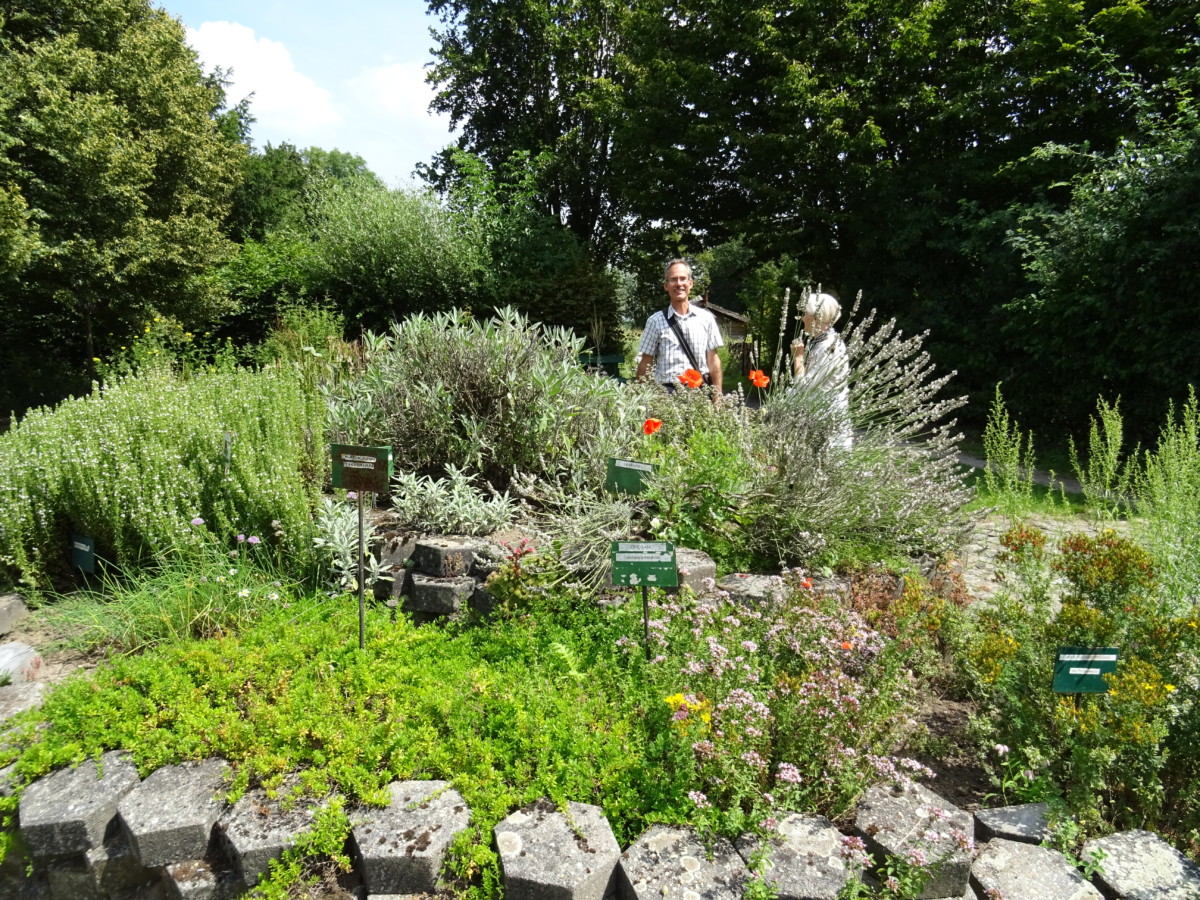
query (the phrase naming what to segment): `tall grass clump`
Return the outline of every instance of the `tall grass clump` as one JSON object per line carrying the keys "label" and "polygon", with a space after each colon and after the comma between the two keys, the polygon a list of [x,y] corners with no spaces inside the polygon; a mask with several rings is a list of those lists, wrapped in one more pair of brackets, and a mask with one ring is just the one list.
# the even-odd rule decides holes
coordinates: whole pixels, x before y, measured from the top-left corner
{"label": "tall grass clump", "polygon": [[98,557],[123,569],[163,559],[203,544],[192,521],[201,518],[212,533],[230,541],[237,533],[258,535],[279,552],[302,563],[311,547],[311,512],[327,466],[322,448],[310,439],[321,431],[321,409],[293,378],[269,372],[236,371],[181,377],[161,367],[116,379],[90,395],[31,412],[0,438],[0,564],[6,575],[33,589],[45,588],[62,572],[72,532],[94,538]]}
{"label": "tall grass clump", "polygon": [[1188,400],[1179,408],[1172,406],[1154,447],[1145,451],[1132,481],[1137,513],[1135,528],[1139,538],[1154,555],[1159,567],[1159,578],[1164,597],[1177,608],[1185,608],[1188,603],[1195,604],[1200,596],[1200,408],[1194,388],[1189,388]]}
{"label": "tall grass clump", "polygon": [[1000,384],[997,384],[983,435],[983,443],[986,462],[982,475],[983,485],[990,499],[1008,516],[1016,518],[1034,505],[1034,485],[1035,463],[1032,432],[1026,437],[1016,421],[1011,418],[1002,396]]}

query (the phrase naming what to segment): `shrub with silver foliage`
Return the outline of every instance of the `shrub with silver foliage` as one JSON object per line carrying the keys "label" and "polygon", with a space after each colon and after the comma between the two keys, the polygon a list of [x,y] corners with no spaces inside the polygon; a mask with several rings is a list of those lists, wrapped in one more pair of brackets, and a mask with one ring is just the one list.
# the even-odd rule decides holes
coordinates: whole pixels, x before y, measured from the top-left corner
{"label": "shrub with silver foliage", "polygon": [[406,525],[415,529],[465,535],[487,535],[512,524],[517,507],[507,492],[499,493],[493,490],[490,499],[474,485],[465,470],[447,464],[447,479],[437,479],[404,471],[397,473],[393,480],[392,504],[400,525]]}

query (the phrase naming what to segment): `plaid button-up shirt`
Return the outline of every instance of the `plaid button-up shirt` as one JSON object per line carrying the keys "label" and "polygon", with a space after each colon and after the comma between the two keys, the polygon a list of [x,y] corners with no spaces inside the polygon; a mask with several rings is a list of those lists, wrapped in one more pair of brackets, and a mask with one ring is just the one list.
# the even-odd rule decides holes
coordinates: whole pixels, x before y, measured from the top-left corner
{"label": "plaid button-up shirt", "polygon": [[[692,364],[665,316],[665,312],[660,310],[648,318],[638,350],[639,354],[655,357],[655,379],[661,383],[678,384],[678,379]],[[707,353],[724,345],[715,319],[710,312],[690,303],[688,315],[680,316],[672,308],[669,313],[676,319],[696,358],[701,374],[708,374]]]}

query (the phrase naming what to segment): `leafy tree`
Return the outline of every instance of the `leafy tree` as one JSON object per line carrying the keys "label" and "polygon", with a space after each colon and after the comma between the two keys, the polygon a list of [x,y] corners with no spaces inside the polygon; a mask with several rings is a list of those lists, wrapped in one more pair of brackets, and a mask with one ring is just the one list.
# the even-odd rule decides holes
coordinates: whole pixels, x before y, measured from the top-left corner
{"label": "leafy tree", "polygon": [[[182,25],[144,0],[34,0],[0,10],[0,353],[6,361],[4,404],[55,400],[90,369],[90,359],[121,343],[155,311],[189,322],[207,319],[224,307],[224,297],[203,273],[231,249],[219,230],[244,150],[221,134],[213,118],[223,98],[204,77],[191,50],[185,45]],[[67,376],[53,386],[47,374]]]}
{"label": "leafy tree", "polygon": [[1122,143],[1109,155],[1056,146],[1044,147],[1040,156],[1082,156],[1088,171],[1072,180],[1070,204],[1063,210],[1030,207],[1012,236],[1012,243],[1022,251],[1034,290],[1006,306],[1008,339],[1021,342],[1030,364],[1016,372],[1006,389],[1028,406],[1040,405],[1040,420],[1080,426],[1097,395],[1122,398],[1128,426],[1146,439],[1153,434],[1171,399],[1183,399],[1188,385],[1200,384],[1199,324],[1195,314],[1200,295],[1196,285],[1195,260],[1200,258],[1200,106],[1186,93],[1176,113],[1165,120],[1152,116],[1139,137]]}
{"label": "leafy tree", "polygon": [[[625,5],[614,0],[429,0],[430,11],[440,16],[444,29],[435,33],[435,64],[428,79],[440,88],[432,108],[450,115],[452,124],[463,128],[457,147],[479,155],[497,174],[518,152],[543,161],[538,170],[538,209],[565,224],[580,240],[598,250],[602,259],[610,259],[621,243],[625,218],[613,185],[612,160],[615,124],[622,113],[616,57]],[[426,174],[441,191],[449,188],[456,178],[452,154],[446,153]]]}
{"label": "leafy tree", "polygon": [[382,187],[382,183],[360,156],[337,150],[328,151],[314,146],[302,151],[285,142],[276,147],[268,143],[261,152],[252,152],[246,158],[243,178],[235,192],[226,227],[231,237],[240,243],[250,240],[262,241],[271,231],[288,226],[301,226],[307,213],[306,198],[325,180],[367,179]]}
{"label": "leafy tree", "polygon": [[490,258],[481,286],[487,309],[476,309],[476,313],[490,313],[492,308],[512,307],[538,322],[566,327],[588,337],[590,346],[606,353],[615,348],[620,340],[619,330],[621,307],[617,300],[617,274],[595,258],[594,251],[566,226],[539,208],[537,200],[539,167],[548,164],[545,156],[532,161],[527,153],[517,153],[495,173],[478,157],[456,150],[451,158],[459,177],[450,199],[455,208],[479,224]]}
{"label": "leafy tree", "polygon": [[392,321],[416,313],[475,306],[487,263],[487,248],[480,225],[472,216],[447,208],[430,192],[384,188],[373,178],[354,178],[344,181],[325,181],[313,203],[312,224],[303,231],[314,246],[310,286],[315,295],[329,298],[347,319],[377,330],[386,329]]}

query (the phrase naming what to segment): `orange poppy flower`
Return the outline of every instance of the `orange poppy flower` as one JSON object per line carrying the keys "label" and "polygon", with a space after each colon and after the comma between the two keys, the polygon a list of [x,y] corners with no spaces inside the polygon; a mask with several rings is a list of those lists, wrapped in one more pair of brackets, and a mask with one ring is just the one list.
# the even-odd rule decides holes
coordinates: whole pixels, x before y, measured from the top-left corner
{"label": "orange poppy flower", "polygon": [[847,651],[852,649],[853,647],[852,643],[848,641],[843,641],[841,645],[842,649]]}
{"label": "orange poppy flower", "polygon": [[703,376],[699,371],[689,368],[683,374],[679,376],[679,380],[686,388],[698,388],[703,382]]}
{"label": "orange poppy flower", "polygon": [[652,435],[660,429],[663,423],[661,419],[653,418],[648,418],[643,425],[643,430],[645,434]]}
{"label": "orange poppy flower", "polygon": [[748,377],[753,386],[761,389],[766,387],[770,383],[770,379],[762,370],[751,370]]}

